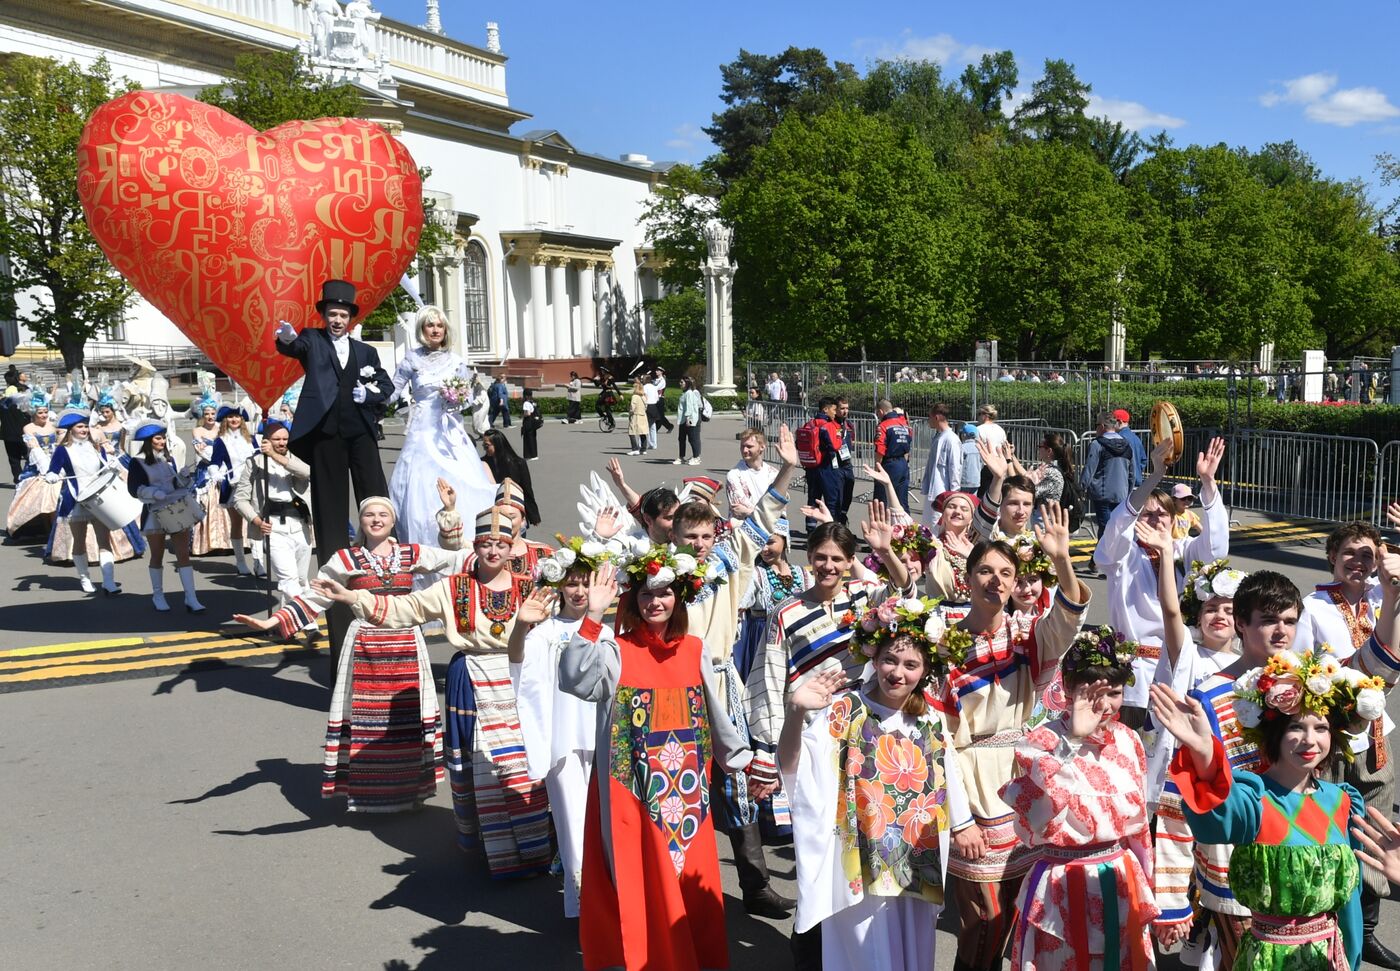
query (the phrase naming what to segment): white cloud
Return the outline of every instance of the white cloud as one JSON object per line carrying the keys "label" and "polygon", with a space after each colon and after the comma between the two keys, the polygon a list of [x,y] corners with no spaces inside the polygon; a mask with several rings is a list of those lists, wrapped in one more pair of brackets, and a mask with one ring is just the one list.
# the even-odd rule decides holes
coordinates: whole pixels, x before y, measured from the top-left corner
{"label": "white cloud", "polygon": [[1260,96],[1260,104],[1271,108],[1281,104],[1302,104],[1305,118],[1318,123],[1346,127],[1365,122],[1377,122],[1400,117],[1400,108],[1390,103],[1385,93],[1376,88],[1367,86],[1336,90],[1338,78],[1335,73],[1317,72],[1282,82],[1281,89],[1272,90]]}
{"label": "white cloud", "polygon": [[906,59],[932,61],[943,67],[954,67],[978,62],[983,55],[995,53],[997,49],[975,44],[966,44],[946,33],[924,36],[915,35],[911,29],[905,28],[897,41],[883,40],[879,41],[859,40],[854,45],[858,48],[874,48],[874,57],[884,60]]}
{"label": "white cloud", "polygon": [[665,142],[666,147],[676,151],[684,152],[696,149],[706,137],[698,125],[690,122],[685,122],[673,129],[673,137]]}
{"label": "white cloud", "polygon": [[1121,122],[1126,128],[1136,131],[1151,129],[1168,129],[1182,127],[1187,123],[1184,119],[1150,109],[1139,102],[1100,97],[1091,93],[1086,114],[1092,117],[1107,117],[1110,121]]}

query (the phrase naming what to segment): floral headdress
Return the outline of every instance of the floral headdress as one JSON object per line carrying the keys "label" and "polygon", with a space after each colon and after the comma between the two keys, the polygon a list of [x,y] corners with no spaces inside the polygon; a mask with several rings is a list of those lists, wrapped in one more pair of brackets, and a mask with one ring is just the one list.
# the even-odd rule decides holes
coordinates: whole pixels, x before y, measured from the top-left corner
{"label": "floral headdress", "polygon": [[971,637],[956,628],[949,628],[937,608],[940,601],[929,597],[907,598],[891,597],[876,605],[869,605],[858,615],[848,610],[840,619],[840,626],[854,629],[848,649],[858,661],[874,659],[882,645],[902,637],[912,639],[929,657],[933,676],[944,677],[949,669],[961,665],[972,642]]}
{"label": "floral headdress", "polygon": [[1205,565],[1201,560],[1193,560],[1181,597],[1183,618],[1188,625],[1195,625],[1199,620],[1200,610],[1205,603],[1214,597],[1233,598],[1240,584],[1249,574],[1230,567],[1228,559],[1222,558]]}
{"label": "floral headdress", "polygon": [[557,536],[560,546],[550,556],[539,561],[536,570],[536,581],[542,585],[555,586],[561,585],[570,570],[582,570],[591,573],[607,562],[622,563],[625,558],[625,549],[618,540],[610,540],[607,544],[577,536],[566,538]]}
{"label": "floral headdress", "polygon": [[[1382,716],[1385,710],[1384,680],[1341,665],[1330,644],[1325,643],[1302,656],[1288,649],[1271,655],[1264,666],[1247,671],[1235,681],[1233,709],[1247,739],[1262,746],[1261,726],[1267,720],[1292,717],[1303,711],[1326,717],[1336,710],[1351,719],[1370,721]],[[1351,760],[1350,748],[1344,745],[1342,755]]]}
{"label": "floral headdress", "polygon": [[1062,671],[1077,674],[1096,668],[1103,669],[1105,674],[1114,669],[1129,669],[1127,685],[1134,684],[1135,678],[1131,671],[1131,666],[1140,645],[1108,625],[1101,626],[1083,630],[1076,636],[1061,662]]}
{"label": "floral headdress", "polygon": [[658,544],[626,563],[625,570],[630,583],[639,583],[651,591],[671,586],[683,602],[688,603],[696,598],[705,585],[707,564],[699,562],[694,555],[694,548],[689,546],[678,547],[673,550],[669,544]]}
{"label": "floral headdress", "polygon": [[[911,523],[901,527],[895,527],[890,547],[893,555],[900,556],[912,550],[925,565],[937,552],[932,533],[928,527],[915,523]],[[881,559],[873,552],[865,557],[863,561],[865,567],[884,579],[888,579],[888,569]]]}
{"label": "floral headdress", "polygon": [[1031,532],[1023,532],[1018,535],[1005,540],[1012,548],[1016,555],[1018,577],[1038,575],[1043,577],[1049,585],[1057,584],[1057,576],[1052,561],[1039,542]]}

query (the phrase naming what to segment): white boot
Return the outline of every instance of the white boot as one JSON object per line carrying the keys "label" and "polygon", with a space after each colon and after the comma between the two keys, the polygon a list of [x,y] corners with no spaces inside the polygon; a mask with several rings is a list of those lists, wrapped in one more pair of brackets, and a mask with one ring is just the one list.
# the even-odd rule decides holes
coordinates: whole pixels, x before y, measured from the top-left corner
{"label": "white boot", "polygon": [[74,567],[80,582],[80,587],[84,593],[93,593],[95,589],[89,575],[89,561],[86,554],[74,552],[72,556]]}
{"label": "white boot", "polygon": [[264,543],[254,540],[252,543],[252,570],[254,575],[260,577],[265,577],[267,573],[265,566],[263,553],[264,549]]}
{"label": "white boot", "polygon": [[99,561],[102,574],[102,585],[105,594],[109,596],[121,593],[121,585],[115,581],[114,576],[115,562],[113,553],[109,550],[99,550]]}
{"label": "white boot", "polygon": [[234,553],[235,563],[238,573],[242,575],[248,575],[250,571],[246,560],[246,556],[241,539],[234,539]]}
{"label": "white boot", "polygon": [[177,568],[184,591],[184,602],[188,612],[193,613],[203,613],[205,608],[196,598],[194,572],[192,566]]}
{"label": "white boot", "polygon": [[163,568],[148,568],[152,591],[152,599],[155,610],[159,612],[168,612],[170,608],[165,598],[163,588]]}

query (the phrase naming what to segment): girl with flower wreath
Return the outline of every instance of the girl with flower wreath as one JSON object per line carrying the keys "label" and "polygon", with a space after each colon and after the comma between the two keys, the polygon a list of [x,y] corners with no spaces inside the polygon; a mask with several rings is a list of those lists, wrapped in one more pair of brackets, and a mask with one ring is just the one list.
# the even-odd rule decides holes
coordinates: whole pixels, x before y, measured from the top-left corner
{"label": "girl with flower wreath", "polygon": [[[957,619],[963,615],[968,601],[966,578],[966,560],[977,538],[972,526],[979,500],[965,493],[949,491],[931,499],[931,509],[940,515],[938,523],[933,529],[914,522],[895,497],[890,507],[890,516],[897,529],[896,548],[917,583],[922,582],[928,596],[940,601],[946,619]],[[895,494],[888,472],[878,466],[864,466],[865,475],[884,486],[887,494]],[[866,566],[872,568],[867,556]]]}
{"label": "girl with flower wreath", "polygon": [[[411,622],[372,621],[362,617],[350,623],[339,652],[326,729],[322,789],[323,798],[345,797],[350,812],[390,813],[416,809],[433,796],[441,776],[442,723],[430,660],[420,630]],[[436,548],[397,543],[394,537],[395,512],[387,497],[368,497],[359,506],[359,533],[354,544],[341,550],[323,564],[308,590],[266,618],[237,614],[232,619],[260,631],[274,632],[288,640],[304,629],[313,629],[317,618],[335,602],[351,603],[359,597],[395,600],[410,590],[414,574],[435,572],[450,563],[450,555]]]}
{"label": "girl with flower wreath", "polygon": [[1362,942],[1357,842],[1349,831],[1354,820],[1365,816],[1362,798],[1352,786],[1323,781],[1332,762],[1350,757],[1349,730],[1355,720],[1373,718],[1384,709],[1383,681],[1341,666],[1330,652],[1323,650],[1300,657],[1289,650],[1273,654],[1264,666],[1251,669],[1236,680],[1234,708],[1248,738],[1263,751],[1265,768],[1258,772],[1232,767],[1206,708],[1194,696],[1183,699],[1165,684],[1150,689],[1154,716],[1181,746],[1169,769],[1184,801],[1187,823],[1198,841],[1233,845],[1229,863],[1231,892],[1250,915],[1248,934],[1239,942],[1232,968],[1253,971],[1343,971],[1359,966]]}
{"label": "girl with flower wreath", "polygon": [[[589,786],[581,891],[580,937],[585,971],[619,967],[634,971],[695,971],[730,967],[710,789],[711,762],[725,772],[743,772],[752,755],[724,711],[724,702],[707,646],[688,631],[687,601],[704,588],[704,579],[661,544],[628,564],[627,586],[619,598],[617,567],[607,562],[589,577],[587,615],[560,659],[560,688],[596,705],[596,766]],[[607,631],[602,622],[616,599],[616,636]]]}
{"label": "girl with flower wreath", "polygon": [[1019,614],[1029,621],[1042,615],[1053,600],[1057,581],[1057,575],[1052,562],[1034,537],[1022,534],[1008,541],[1018,558],[1016,579],[1008,604],[1008,609],[1014,614]]}
{"label": "girl with flower wreath", "polygon": [[1108,626],[1080,632],[1061,661],[1060,670],[1068,700],[1068,711],[1030,730],[1015,746],[1015,777],[1000,788],[1000,798],[1013,810],[1015,831],[1022,844],[1033,848],[1035,860],[1022,888],[1013,943],[1012,966],[1025,971],[1069,971],[1084,967],[1115,971],[1152,968],[1155,962],[1149,929],[1158,912],[1153,898],[1148,806],[1142,789],[1147,758],[1135,732],[1117,720],[1125,685],[1131,681],[1136,645]]}
{"label": "girl with flower wreath", "polygon": [[[1232,770],[1260,771],[1266,757],[1248,723],[1256,715],[1257,699],[1243,696],[1258,686],[1248,675],[1277,658],[1292,669],[1301,670],[1303,659],[1291,650],[1302,599],[1293,583],[1275,571],[1255,571],[1240,583],[1234,598],[1234,621],[1240,640],[1240,657],[1227,667],[1201,681],[1186,697],[1200,704],[1208,724]],[[1242,941],[1249,938],[1251,917],[1249,906],[1235,893],[1231,873],[1231,844],[1195,838],[1186,815],[1185,794],[1175,770],[1170,770],[1158,807],[1156,864],[1157,874],[1193,872],[1198,905],[1211,927],[1202,966],[1232,968]],[[1363,679],[1377,678],[1387,687],[1400,678],[1400,652],[1388,645],[1400,644],[1400,587],[1392,587],[1377,628],[1362,648],[1343,661],[1328,650],[1326,668],[1354,669]],[[1160,875],[1156,894],[1161,913],[1154,930],[1161,947],[1170,948],[1187,935],[1194,915],[1190,893],[1184,883],[1164,886]],[[1381,561],[1382,579],[1400,575],[1400,554],[1387,554]],[[1361,707],[1369,710],[1370,695]]]}
{"label": "girl with flower wreath", "polygon": [[1013,777],[1014,750],[1042,694],[1058,672],[1060,659],[1073,643],[1091,593],[1075,576],[1070,558],[1068,514],[1055,502],[1042,508],[1044,524],[1035,527],[1035,535],[1062,581],[1049,608],[1037,618],[1014,617],[1005,612],[1021,558],[1006,542],[988,541],[976,545],[967,561],[971,606],[965,618],[949,626],[943,644],[963,657],[951,667],[938,699],[954,742],[975,825],[955,833],[949,860],[950,886],[959,906],[958,970],[998,969],[1010,931],[1016,893],[1033,860],[1030,849],[1015,836],[1013,811],[1002,801],[998,791]]}
{"label": "girl with flower wreath", "polygon": [[[544,781],[564,876],[564,916],[578,918],[587,794],[595,755],[596,705],[561,689],[559,681],[560,657],[583,623],[588,607],[588,581],[594,571],[613,556],[598,543],[575,536],[542,562],[537,588],[520,605],[508,644],[510,671],[531,780]],[[611,628],[604,625],[603,636],[612,636]]]}
{"label": "girl with flower wreath", "polygon": [[943,903],[950,830],[972,826],[956,758],[942,716],[928,706],[926,692],[946,671],[950,660],[939,648],[945,627],[932,599],[891,598],[878,606],[868,606],[856,625],[849,653],[871,673],[853,690],[842,670],[822,670],[789,693],[778,755],[784,786],[792,800],[798,888],[795,930],[799,935],[819,929],[824,970],[914,971],[935,965],[935,928]]}
{"label": "girl with flower wreath", "polygon": [[[467,851],[481,842],[492,878],[531,876],[546,872],[553,858],[545,786],[530,776],[509,668],[508,643],[518,610],[534,588],[534,580],[524,580],[507,569],[515,534],[513,523],[495,506],[478,514],[474,524],[473,558],[465,571],[447,577],[420,591],[408,592],[409,578],[403,578],[399,597],[372,590],[347,591],[326,581],[312,581],[318,593],[351,606],[354,616],[373,625],[398,629],[418,628],[432,621],[442,622],[447,642],[458,650],[447,667],[447,762],[460,847]],[[422,684],[432,684],[430,671]]]}

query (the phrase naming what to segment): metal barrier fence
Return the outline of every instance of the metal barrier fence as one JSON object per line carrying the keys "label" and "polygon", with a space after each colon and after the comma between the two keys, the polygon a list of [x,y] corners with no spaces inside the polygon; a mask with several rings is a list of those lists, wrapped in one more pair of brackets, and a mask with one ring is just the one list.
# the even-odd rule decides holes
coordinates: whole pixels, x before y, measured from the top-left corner
{"label": "metal barrier fence", "polygon": [[[1228,507],[1296,518],[1335,522],[1362,520],[1386,527],[1386,503],[1400,499],[1400,440],[1380,448],[1370,439],[1239,429],[1229,443],[1216,478]],[[1000,423],[1021,462],[1028,465],[1038,460],[1037,446],[1050,431],[1063,435],[1074,461],[1076,476],[1082,472],[1095,436],[1093,432],[1079,433],[1070,428],[1048,425],[1041,418]],[[1219,428],[1188,428],[1184,430],[1184,454],[1168,474],[1167,483],[1183,482],[1195,488],[1195,456],[1205,451],[1211,439],[1227,432]],[[849,417],[857,432],[851,445],[857,481],[868,481],[862,466],[875,463],[874,440],[879,418],[872,412],[851,411]],[[767,460],[777,462],[776,439],[778,426],[784,422],[795,431],[813,415],[812,410],[793,403],[765,402],[764,430],[768,437]],[[926,416],[906,413],[914,432],[909,459],[911,492],[919,490],[934,437]],[[1133,429],[1148,452],[1151,448],[1151,432],[1145,429]]]}

